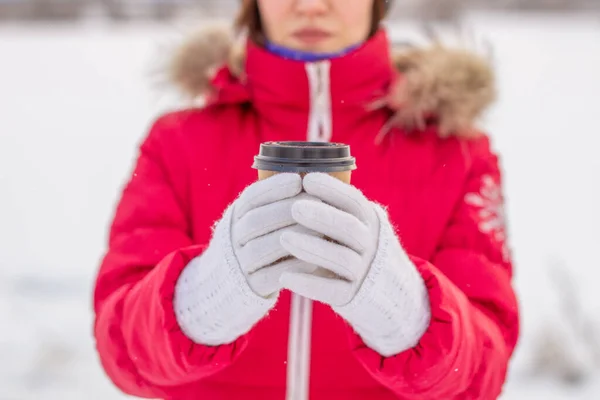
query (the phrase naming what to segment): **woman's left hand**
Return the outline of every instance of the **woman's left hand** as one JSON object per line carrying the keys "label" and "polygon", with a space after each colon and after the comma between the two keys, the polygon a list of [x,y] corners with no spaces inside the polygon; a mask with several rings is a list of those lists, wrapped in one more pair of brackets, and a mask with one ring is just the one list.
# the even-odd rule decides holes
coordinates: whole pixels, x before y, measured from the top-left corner
{"label": "woman's left hand", "polygon": [[299,200],[292,207],[292,215],[297,223],[315,232],[318,235],[313,235],[291,232],[282,236],[281,240],[284,248],[296,257],[318,267],[313,274],[287,274],[282,281],[290,290],[307,297],[335,306],[342,306],[351,302],[371,267],[378,245],[380,224],[373,204],[365,198],[359,190],[328,175],[315,173],[307,175],[303,181],[304,190],[323,201]]}
{"label": "woman's left hand", "polygon": [[366,198],[358,189],[326,174],[314,173],[305,176],[303,183],[304,191],[322,201],[298,200],[292,207],[292,214],[297,223],[314,231],[317,235],[293,232],[285,232],[281,238],[282,245],[292,255],[315,266],[314,273],[289,272],[281,277],[282,286],[305,297],[331,305],[336,312],[346,319],[361,336],[365,343],[384,356],[392,355],[415,346],[429,324],[430,313],[427,291],[421,276],[400,244],[384,209]]}

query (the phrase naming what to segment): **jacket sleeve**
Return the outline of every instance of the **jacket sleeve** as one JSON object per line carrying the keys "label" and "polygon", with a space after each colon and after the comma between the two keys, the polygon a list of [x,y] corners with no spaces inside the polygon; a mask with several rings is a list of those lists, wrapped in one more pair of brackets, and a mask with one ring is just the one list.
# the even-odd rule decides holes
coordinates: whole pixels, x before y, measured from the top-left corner
{"label": "jacket sleeve", "polygon": [[159,119],[142,145],[135,169],[122,194],[110,232],[109,246],[97,277],[94,296],[95,324],[94,330],[97,350],[106,373],[117,386],[127,394],[150,398],[173,398],[186,385],[210,375],[227,366],[245,346],[246,340],[244,336],[229,345],[211,347],[195,344],[183,334],[177,323],[173,306],[175,283],[188,262],[202,253],[204,247],[192,243],[184,188],[176,188],[176,182],[185,182],[186,169],[182,157],[166,159],[165,154],[182,154],[183,150],[174,148],[179,129],[176,114]]}
{"label": "jacket sleeve", "polygon": [[401,399],[497,399],[505,380],[508,362],[516,345],[519,327],[517,301],[511,284],[512,272],[510,256],[507,250],[501,187],[501,177],[496,156],[490,151],[488,138],[484,137],[471,143],[472,165],[463,196],[456,208],[440,240],[436,253],[431,262],[412,257],[427,286],[431,310],[431,323],[416,347],[391,357],[383,357],[367,347],[357,334],[351,333],[352,345],[356,356],[372,375]]}

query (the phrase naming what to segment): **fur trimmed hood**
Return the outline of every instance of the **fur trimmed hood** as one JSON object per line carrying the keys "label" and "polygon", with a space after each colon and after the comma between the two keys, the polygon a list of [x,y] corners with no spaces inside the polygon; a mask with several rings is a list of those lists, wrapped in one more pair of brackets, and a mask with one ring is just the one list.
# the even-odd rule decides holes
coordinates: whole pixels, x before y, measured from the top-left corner
{"label": "fur trimmed hood", "polygon": [[[488,59],[474,52],[460,48],[451,48],[443,46],[439,41],[435,41],[426,47],[391,48],[392,59],[401,77],[392,85],[388,95],[372,103],[373,108],[390,108],[394,114],[381,134],[385,134],[389,128],[400,127],[411,130],[424,128],[426,118],[432,117],[436,118],[441,136],[455,136],[468,137],[476,135],[479,131],[476,125],[477,121],[496,98],[496,93],[494,72]],[[230,29],[219,27],[214,27],[194,33],[176,50],[169,67],[169,79],[182,93],[191,98],[196,98],[207,94],[211,89],[211,80],[218,68],[226,63],[234,76],[243,77],[244,47],[236,41]]]}

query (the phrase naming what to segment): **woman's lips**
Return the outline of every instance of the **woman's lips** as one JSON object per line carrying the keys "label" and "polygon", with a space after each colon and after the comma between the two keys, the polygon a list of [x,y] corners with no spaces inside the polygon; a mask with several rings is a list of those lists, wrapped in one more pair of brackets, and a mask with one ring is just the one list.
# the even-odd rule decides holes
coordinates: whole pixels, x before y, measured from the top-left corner
{"label": "woman's lips", "polygon": [[312,45],[317,44],[331,37],[331,34],[328,32],[323,30],[311,28],[306,28],[294,32],[293,36],[298,40],[306,44]]}

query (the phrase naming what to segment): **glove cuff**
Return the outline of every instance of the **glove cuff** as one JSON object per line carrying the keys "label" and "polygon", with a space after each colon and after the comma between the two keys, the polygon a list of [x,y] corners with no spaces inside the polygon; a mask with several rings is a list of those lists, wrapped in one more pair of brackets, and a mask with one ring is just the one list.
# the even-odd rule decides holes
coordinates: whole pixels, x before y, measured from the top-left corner
{"label": "glove cuff", "polygon": [[205,345],[213,346],[231,343],[249,331],[276,303],[278,297],[264,298],[256,294],[248,284],[234,253],[231,238],[232,207],[230,207],[216,227],[210,244],[203,254],[192,260],[184,270],[176,283],[174,305],[177,320],[183,332],[194,342]]}
{"label": "glove cuff", "polygon": [[376,212],[380,223],[379,245],[370,270],[357,294],[349,304],[339,307],[334,307],[335,311],[349,322],[369,347],[386,357],[398,354],[415,346],[428,328],[431,316],[427,289],[422,277],[401,246],[385,211],[381,206],[375,205]]}

